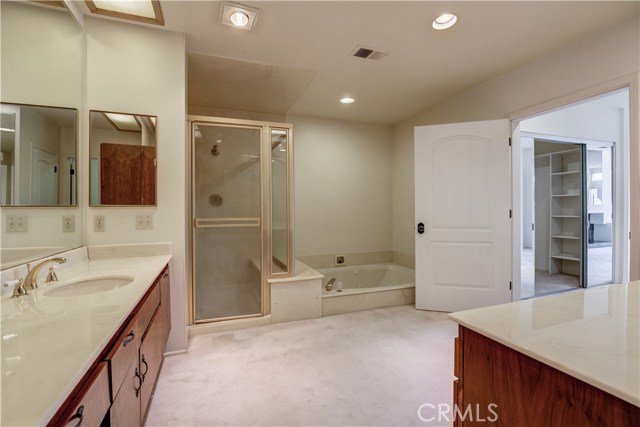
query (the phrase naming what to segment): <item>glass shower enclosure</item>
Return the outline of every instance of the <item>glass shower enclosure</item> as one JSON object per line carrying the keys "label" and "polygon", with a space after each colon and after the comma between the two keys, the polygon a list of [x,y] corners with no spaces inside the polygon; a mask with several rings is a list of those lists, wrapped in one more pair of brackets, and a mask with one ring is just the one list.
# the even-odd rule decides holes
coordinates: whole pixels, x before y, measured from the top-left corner
{"label": "glass shower enclosure", "polygon": [[192,174],[191,187],[191,216],[192,220],[191,247],[191,302],[190,307],[192,323],[198,323],[261,316],[270,313],[270,296],[268,278],[293,275],[292,191],[292,127],[286,124],[215,118],[198,116],[190,117]]}

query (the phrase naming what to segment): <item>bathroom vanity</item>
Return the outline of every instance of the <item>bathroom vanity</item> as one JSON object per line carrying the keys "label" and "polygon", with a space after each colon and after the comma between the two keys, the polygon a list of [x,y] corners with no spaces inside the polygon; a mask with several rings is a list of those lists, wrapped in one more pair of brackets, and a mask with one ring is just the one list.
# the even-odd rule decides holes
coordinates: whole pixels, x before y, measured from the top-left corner
{"label": "bathroom vanity", "polygon": [[459,411],[454,423],[455,427],[476,425],[547,426],[623,426],[640,425],[640,282],[611,285],[450,314],[450,318],[459,324],[459,335],[455,340],[454,385],[454,403]]}
{"label": "bathroom vanity", "polygon": [[[86,425],[141,426],[161,366],[170,329],[170,302],[169,255],[70,261],[66,269],[58,273],[61,282],[30,291],[28,296],[12,298],[10,294],[2,296],[2,425],[47,425],[51,426]],[[109,290],[91,291],[86,286],[103,286],[110,279]]]}

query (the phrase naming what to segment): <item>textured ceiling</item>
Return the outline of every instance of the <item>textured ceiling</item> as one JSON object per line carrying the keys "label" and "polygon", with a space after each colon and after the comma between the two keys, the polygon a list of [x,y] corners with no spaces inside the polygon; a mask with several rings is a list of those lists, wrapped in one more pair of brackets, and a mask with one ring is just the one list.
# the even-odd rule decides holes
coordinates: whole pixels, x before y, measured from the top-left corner
{"label": "textured ceiling", "polygon": [[[161,0],[167,29],[186,33],[189,56],[189,104],[275,113],[290,113],[385,124],[392,124],[416,115],[435,103],[483,82],[561,46],[626,19],[638,19],[639,1],[591,1],[449,1],[253,1],[239,2],[261,10],[255,30],[250,32],[221,25],[218,21],[220,2]],[[459,23],[450,30],[437,32],[429,26],[433,18],[445,10],[459,14]],[[357,44],[390,53],[388,57],[376,62],[349,56]],[[348,94],[357,100],[353,105],[340,105],[338,99]]]}

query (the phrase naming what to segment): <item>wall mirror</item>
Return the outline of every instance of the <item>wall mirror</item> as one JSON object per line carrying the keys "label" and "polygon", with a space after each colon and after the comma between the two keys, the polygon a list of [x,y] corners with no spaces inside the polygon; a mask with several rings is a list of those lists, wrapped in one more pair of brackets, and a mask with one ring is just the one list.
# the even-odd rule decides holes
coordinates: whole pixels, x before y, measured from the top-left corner
{"label": "wall mirror", "polygon": [[76,172],[77,142],[77,113],[76,109],[1,103],[0,108],[0,206],[77,206]]}
{"label": "wall mirror", "polygon": [[83,147],[78,144],[83,125],[77,113],[83,109],[83,30],[65,8],[33,2],[18,2],[0,1],[0,96],[0,158],[0,224],[0,269],[7,268],[82,246],[84,242],[84,220],[82,194],[81,160]]}
{"label": "wall mirror", "polygon": [[90,115],[90,206],[156,206],[156,167],[157,163],[156,136],[157,117],[153,116],[91,110]]}

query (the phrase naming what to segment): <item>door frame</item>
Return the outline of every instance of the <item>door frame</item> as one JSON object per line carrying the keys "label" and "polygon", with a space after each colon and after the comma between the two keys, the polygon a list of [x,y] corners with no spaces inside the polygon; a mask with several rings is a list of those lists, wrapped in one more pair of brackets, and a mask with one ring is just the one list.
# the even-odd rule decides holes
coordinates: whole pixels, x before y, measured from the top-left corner
{"label": "door frame", "polygon": [[[614,155],[614,162],[620,168],[627,171],[629,187],[620,189],[620,182],[615,183],[614,194],[624,193],[623,207],[615,219],[620,224],[619,239],[624,248],[622,254],[629,254],[629,257],[619,256],[613,271],[620,267],[623,272],[622,282],[640,279],[640,265],[630,263],[628,259],[640,259],[640,197],[630,201],[630,194],[640,194],[640,170],[639,111],[639,85],[640,73],[635,73],[523,109],[510,114],[512,137],[511,158],[512,208],[513,212],[512,229],[512,280],[513,284],[512,301],[521,300],[520,266],[521,262],[522,230],[521,173],[522,165],[520,135],[520,121],[564,108],[572,104],[625,88],[629,90],[628,127],[628,144],[616,144],[617,149]],[[627,157],[628,162],[621,161]],[[622,237],[629,235],[629,239]]]}

